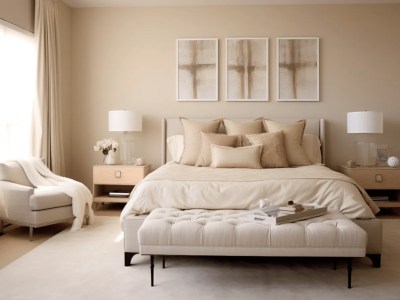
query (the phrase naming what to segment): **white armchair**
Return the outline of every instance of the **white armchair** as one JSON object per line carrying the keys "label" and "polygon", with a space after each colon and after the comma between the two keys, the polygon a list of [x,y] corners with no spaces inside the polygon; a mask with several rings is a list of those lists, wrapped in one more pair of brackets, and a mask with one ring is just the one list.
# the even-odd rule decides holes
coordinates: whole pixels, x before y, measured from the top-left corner
{"label": "white armchair", "polygon": [[63,222],[74,219],[72,207],[72,198],[64,193],[54,190],[46,188],[37,188],[33,187],[21,166],[14,161],[0,163],[0,236],[3,232],[3,227],[5,223],[9,223],[29,227],[29,233],[31,241],[33,236],[33,228],[35,228]]}

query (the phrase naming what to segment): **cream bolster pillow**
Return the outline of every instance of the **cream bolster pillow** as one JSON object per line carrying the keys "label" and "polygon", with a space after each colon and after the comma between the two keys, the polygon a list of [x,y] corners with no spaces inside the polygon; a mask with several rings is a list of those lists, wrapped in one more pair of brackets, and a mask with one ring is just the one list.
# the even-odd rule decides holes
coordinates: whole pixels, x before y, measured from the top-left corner
{"label": "cream bolster pillow", "polygon": [[226,146],[233,147],[237,146],[238,136],[234,135],[230,135],[214,133],[209,133],[201,132],[201,141],[202,141],[200,153],[195,165],[195,166],[200,167],[206,167],[210,166],[211,162],[211,145],[213,144],[222,146]]}
{"label": "cream bolster pillow", "polygon": [[212,144],[211,147],[211,153],[212,161],[210,167],[215,168],[246,168],[261,169],[262,167],[260,160],[263,145],[240,147],[236,148],[216,145]]}

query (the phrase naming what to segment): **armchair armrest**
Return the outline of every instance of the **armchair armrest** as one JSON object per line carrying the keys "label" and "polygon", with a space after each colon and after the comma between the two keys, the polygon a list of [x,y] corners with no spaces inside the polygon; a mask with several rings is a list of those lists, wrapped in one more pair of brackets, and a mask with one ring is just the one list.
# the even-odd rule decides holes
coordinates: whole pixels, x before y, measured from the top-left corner
{"label": "armchair armrest", "polygon": [[8,220],[9,219],[22,219],[27,222],[29,222],[29,204],[30,198],[34,193],[34,188],[6,181],[0,181],[0,219]]}

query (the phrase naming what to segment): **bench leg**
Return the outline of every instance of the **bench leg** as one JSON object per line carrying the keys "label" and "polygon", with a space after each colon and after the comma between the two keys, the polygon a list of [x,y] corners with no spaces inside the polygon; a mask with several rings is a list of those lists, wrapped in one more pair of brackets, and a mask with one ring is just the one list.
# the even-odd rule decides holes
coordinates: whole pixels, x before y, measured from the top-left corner
{"label": "bench leg", "polygon": [[131,260],[135,254],[139,254],[138,253],[128,252],[124,252],[124,266],[130,266],[131,264]]}
{"label": "bench leg", "polygon": [[150,257],[150,263],[151,279],[151,286],[154,286],[154,257],[152,254]]}
{"label": "bench leg", "polygon": [[163,269],[165,269],[165,260],[166,262],[165,256],[163,256],[162,265]]}
{"label": "bench leg", "polygon": [[352,257],[348,258],[348,263],[347,267],[348,275],[348,288],[350,289],[352,286],[351,279],[352,281],[352,258],[350,258]]}
{"label": "bench leg", "polygon": [[33,228],[31,225],[29,228],[29,236],[31,242],[33,239]]}

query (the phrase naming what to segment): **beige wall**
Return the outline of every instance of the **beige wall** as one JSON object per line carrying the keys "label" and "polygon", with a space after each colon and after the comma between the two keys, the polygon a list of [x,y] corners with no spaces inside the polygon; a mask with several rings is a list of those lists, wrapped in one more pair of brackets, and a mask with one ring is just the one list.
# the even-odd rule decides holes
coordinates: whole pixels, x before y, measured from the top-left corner
{"label": "beige wall", "polygon": [[[333,168],[347,160],[353,158],[353,136],[346,134],[346,112],[362,110],[383,110],[385,119],[384,134],[378,138],[380,143],[388,143],[393,154],[400,155],[400,122],[398,117],[400,110],[400,5],[380,5],[304,6],[202,7],[155,8],[100,8],[72,9],[72,76],[71,93],[72,101],[71,136],[72,176],[92,186],[92,165],[101,162],[101,154],[92,150],[95,141],[108,136],[118,137],[118,133],[108,133],[107,112],[113,109],[128,109],[141,110],[144,115],[143,132],[133,134],[139,144],[137,154],[143,157],[154,166],[160,166],[160,122],[162,117],[258,117],[262,115],[268,117],[314,118],[321,117],[327,119],[327,164]],[[225,101],[225,39],[229,37],[270,37],[270,102],[234,103]],[[276,57],[276,37],[294,37],[311,36],[320,37],[320,102],[277,102],[275,69]],[[175,101],[175,39],[180,38],[192,38],[219,37],[219,98],[219,102],[200,103],[196,102],[184,103]]]}
{"label": "beige wall", "polygon": [[34,0],[0,0],[0,18],[8,22],[26,30],[34,33],[34,16],[35,4]]}

